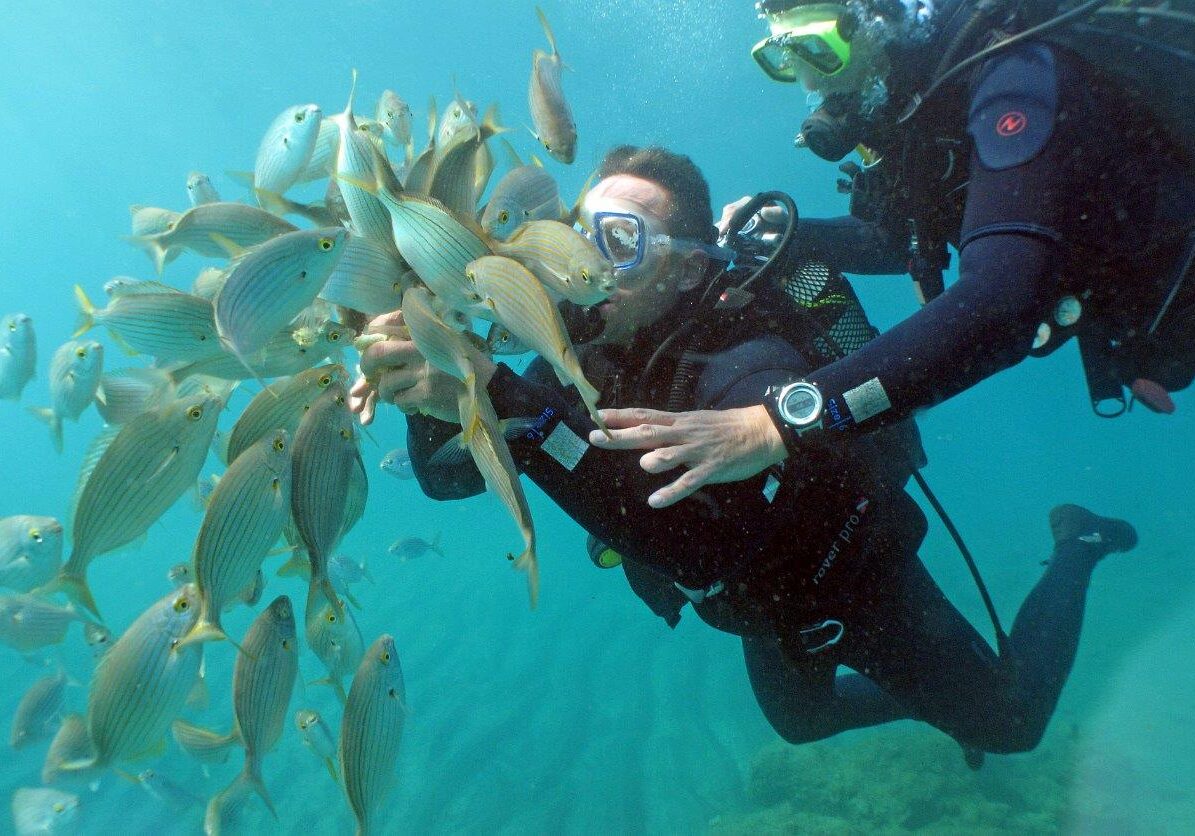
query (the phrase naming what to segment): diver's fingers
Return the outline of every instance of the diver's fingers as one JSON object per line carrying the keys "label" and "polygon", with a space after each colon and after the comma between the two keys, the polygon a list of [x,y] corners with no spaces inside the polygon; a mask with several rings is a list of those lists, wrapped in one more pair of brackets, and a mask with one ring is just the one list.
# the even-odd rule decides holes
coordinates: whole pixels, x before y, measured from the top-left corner
{"label": "diver's fingers", "polygon": [[705,485],[712,472],[712,468],[703,465],[687,471],[670,484],[656,491],[648,497],[648,503],[652,508],[659,509],[670,506],[688,497]]}
{"label": "diver's fingers", "polygon": [[363,376],[359,376],[354,382],[349,391],[348,404],[350,411],[356,413],[360,413],[364,407],[365,402],[369,393],[373,390],[372,384]]}
{"label": "diver's fingers", "polygon": [[418,352],[413,342],[404,340],[388,340],[371,346],[361,355],[360,366],[362,374],[368,377],[374,377],[381,371],[392,368],[398,368],[417,363],[421,363],[422,357]]}
{"label": "diver's fingers", "polygon": [[717,223],[716,226],[720,236],[725,235],[729,225],[729,221],[738,210],[752,199],[750,196],[744,196],[738,200],[724,206],[721,217]]}
{"label": "diver's fingers", "polygon": [[610,429],[608,435],[600,430],[590,431],[589,442],[600,448],[610,450],[649,450],[677,444],[688,440],[684,431],[668,425],[650,423],[646,423],[623,429]]}
{"label": "diver's fingers", "polygon": [[787,211],[784,207],[776,205],[770,205],[763,208],[759,214],[762,220],[770,224],[785,225],[787,218]]}
{"label": "diver's fingers", "polygon": [[599,410],[599,414],[607,426],[614,428],[629,428],[644,424],[656,424],[664,426],[670,426],[675,423],[678,413],[674,413],[644,408],[629,408],[627,409],[605,409]]}
{"label": "diver's fingers", "polygon": [[396,310],[391,312],[380,315],[371,320],[367,326],[366,333],[389,333],[384,329],[404,327],[405,323],[401,310]]}
{"label": "diver's fingers", "polygon": [[671,470],[688,462],[693,446],[685,444],[657,448],[643,455],[640,459],[640,465],[647,473],[658,474]]}
{"label": "diver's fingers", "polygon": [[377,389],[378,397],[384,402],[393,403],[396,395],[410,389],[418,384],[424,377],[419,370],[407,368],[387,369],[380,377]]}

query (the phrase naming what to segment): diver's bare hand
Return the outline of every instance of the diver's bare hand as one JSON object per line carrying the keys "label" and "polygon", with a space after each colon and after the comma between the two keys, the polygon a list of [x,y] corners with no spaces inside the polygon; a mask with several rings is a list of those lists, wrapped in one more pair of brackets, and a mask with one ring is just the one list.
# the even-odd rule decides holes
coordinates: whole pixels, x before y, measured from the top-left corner
{"label": "diver's bare hand", "polygon": [[[782,207],[774,205],[765,206],[754,218],[756,225],[753,234],[764,242],[770,243],[776,240],[785,223],[787,214]],[[738,200],[724,206],[721,217],[716,225],[720,238],[726,234],[731,219],[738,210],[752,200],[753,196],[744,196]]]}
{"label": "diver's bare hand", "polygon": [[[376,373],[373,363],[367,368],[365,358],[373,347],[382,343],[375,343],[362,352],[362,363],[359,369],[359,375],[350,389],[348,403],[350,410],[359,415],[360,422],[363,426],[372,423],[376,412],[377,398]],[[407,334],[401,310],[397,310],[379,316],[370,321],[360,339],[373,335],[379,335],[389,338],[405,338]]]}
{"label": "diver's bare hand", "polygon": [[638,408],[601,410],[600,414],[611,430],[610,439],[597,430],[590,433],[589,442],[600,448],[612,450],[650,450],[639,460],[643,469],[651,473],[662,473],[678,467],[686,467],[686,473],[648,497],[648,504],[655,509],[667,507],[687,497],[705,485],[738,481],[746,479],[783,460],[787,454],[780,435],[763,405],[745,408],[674,413]]}

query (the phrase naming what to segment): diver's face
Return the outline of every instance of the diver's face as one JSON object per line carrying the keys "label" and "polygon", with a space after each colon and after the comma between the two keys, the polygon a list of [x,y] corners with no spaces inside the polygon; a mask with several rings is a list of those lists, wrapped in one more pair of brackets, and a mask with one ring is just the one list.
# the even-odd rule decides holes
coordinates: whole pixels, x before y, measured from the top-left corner
{"label": "diver's face", "polygon": [[[638,331],[657,322],[675,306],[680,293],[679,282],[682,258],[679,253],[669,252],[660,257],[647,260],[639,267],[625,275],[620,275],[618,289],[598,308],[606,324],[601,336],[596,342],[628,345]],[[663,226],[673,207],[672,196],[659,184],[629,175],[617,174],[600,181],[591,189],[590,200],[607,199],[615,201],[625,209]]]}

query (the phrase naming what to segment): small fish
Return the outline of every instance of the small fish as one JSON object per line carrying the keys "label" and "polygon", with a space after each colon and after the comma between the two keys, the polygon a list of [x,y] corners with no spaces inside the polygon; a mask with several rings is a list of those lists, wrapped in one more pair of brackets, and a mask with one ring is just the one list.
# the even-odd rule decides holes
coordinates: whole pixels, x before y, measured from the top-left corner
{"label": "small fish", "polygon": [[427,125],[427,144],[417,157],[405,166],[406,175],[403,181],[403,185],[406,191],[417,194],[426,194],[430,179],[431,167],[436,153],[437,111],[435,97],[429,98]]}
{"label": "small fish", "polygon": [[479,228],[473,229],[456,218],[444,207],[433,199],[406,194],[394,196],[381,189],[379,194],[390,216],[394,239],[400,254],[433,293],[458,310],[471,311],[469,306],[479,301],[474,290],[464,279],[464,269],[469,262],[491,252]]}
{"label": "small fish", "polygon": [[148,354],[162,361],[182,360],[193,361],[220,354],[222,350],[215,324],[212,302],[196,296],[175,291],[163,293],[122,293],[113,297],[109,305],[97,310],[81,286],[75,285],[75,296],[81,311],[74,336],[79,337],[97,324],[104,325],[121,345],[135,352]]}
{"label": "small fish", "polygon": [[400,480],[409,480],[415,477],[409,453],[405,448],[395,448],[389,452],[381,459],[379,466],[382,471]]}
{"label": "small fish", "polygon": [[104,292],[110,298],[115,298],[124,295],[139,294],[182,293],[178,289],[161,282],[150,280],[140,280],[125,276],[116,276],[104,283]]}
{"label": "small fish", "polygon": [[359,628],[350,609],[334,606],[319,585],[310,584],[305,613],[305,635],[308,645],[325,666],[329,675],[319,683],[329,685],[343,704],[346,698],[343,682],[344,676],[352,674],[362,659],[363,643]]}
{"label": "small fish", "polygon": [[375,119],[382,127],[384,140],[392,146],[403,149],[409,158],[412,152],[412,118],[410,106],[391,90],[385,90],[380,97],[376,110]]}
{"label": "small fish", "polygon": [[223,402],[211,396],[200,398],[183,398],[137,417],[121,427],[119,432],[107,443],[84,484],[77,501],[72,530],[72,552],[65,566],[48,588],[63,591],[94,614],[98,612],[86,580],[87,569],[92,559],[137,539],[194,484],[205,461]]}
{"label": "small fish", "polygon": [[405,322],[410,332],[411,338],[419,352],[431,365],[463,382],[468,386],[475,376],[471,356],[472,345],[463,334],[444,322],[435,310],[433,298],[425,287],[416,286],[405,292],[402,306]]}
{"label": "small fish", "polygon": [[55,519],[50,517],[25,515],[0,518],[0,587],[5,587],[21,592],[27,592],[49,581],[57,572],[61,564],[62,554],[63,526]]}
{"label": "small fish", "polygon": [[254,443],[268,433],[281,429],[293,434],[297,430],[302,419],[320,395],[335,384],[348,385],[348,372],[342,365],[334,364],[303,371],[291,378],[273,383],[256,396],[244,410],[231,431],[227,447],[228,463],[232,463]]}
{"label": "small fish", "polygon": [[80,799],[74,794],[50,788],[34,788],[22,787],[14,791],[11,803],[16,836],[44,836],[48,834],[59,834],[74,833],[78,831],[77,822]]}
{"label": "small fish", "polygon": [[198,807],[204,804],[204,799],[197,795],[192,793],[174,781],[151,768],[147,768],[139,773],[136,777],[141,787],[154,798],[173,812],[184,812],[192,808]]}
{"label": "small fish", "polygon": [[510,330],[500,323],[494,321],[489,328],[486,339],[487,350],[493,355],[502,356],[513,356],[529,353],[532,349],[516,337]]}
{"label": "small fish", "polygon": [[477,202],[483,192],[493,170],[493,160],[486,143],[492,137],[507,130],[498,124],[496,108],[491,107],[482,123],[468,130],[462,130],[446,141],[439,145],[428,188],[428,195],[459,216],[475,217]]}
{"label": "small fish", "polygon": [[285,517],[290,511],[291,477],[291,436],[284,430],[275,430],[261,437],[231,464],[217,486],[207,507],[193,551],[192,562],[200,603],[200,611],[191,632],[182,639],[181,645],[226,638],[220,619],[221,613],[247,585],[253,585],[263,560],[280,535]]}
{"label": "small fish", "polygon": [[131,233],[133,237],[154,235],[169,231],[176,225],[183,214],[172,210],[135,204],[129,207],[131,215]]}
{"label": "small fish", "polygon": [[607,299],[618,286],[612,266],[589,239],[572,227],[554,220],[535,220],[522,224],[506,242],[495,244],[495,253],[514,259],[526,267],[557,299],[563,298],[582,306],[595,305]]}
{"label": "small fish", "polygon": [[505,241],[523,223],[534,220],[559,219],[563,213],[556,180],[541,166],[527,165],[512,169],[498,181],[481,217],[481,227],[494,240]]}
{"label": "small fish", "polygon": [[270,339],[285,327],[315,299],[341,256],[348,232],[339,227],[285,233],[239,255],[230,265],[226,281],[214,304],[216,327],[224,347],[242,359],[267,346]]}
{"label": "small fish", "polygon": [[15,750],[52,735],[59,723],[66,689],[70,678],[60,669],[57,673],[45,676],[33,683],[23,696],[12,718],[10,744]]}
{"label": "small fish", "polygon": [[227,278],[227,272],[224,268],[208,267],[199,272],[192,284],[192,295],[211,301],[215,299]]}
{"label": "small fish", "polygon": [[577,133],[571,110],[564,96],[561,81],[562,70],[565,65],[558,51],[554,35],[542,10],[537,7],[536,11],[551,49],[549,54],[537,49],[533,52],[532,69],[529,88],[529,105],[537,137],[550,156],[563,163],[570,164],[575,160]]}
{"label": "small fish", "polygon": [[367,569],[364,559],[360,563],[345,555],[339,554],[332,557],[328,563],[328,574],[336,588],[345,588],[365,580],[374,583],[374,579]]}
{"label": "small fish", "polygon": [[350,344],[355,336],[353,329],[333,320],[319,324],[317,334],[296,340],[296,331],[310,326],[297,326],[279,331],[257,352],[241,358],[227,353],[203,360],[170,367],[169,374],[173,380],[181,384],[194,375],[201,375],[231,381],[242,380],[252,376],[261,379],[296,375],[326,360],[331,355],[337,354],[342,346]]}
{"label": "small fish", "polygon": [[194,574],[191,562],[181,562],[174,565],[167,573],[167,578],[175,588],[179,588],[194,582]]}
{"label": "small fish", "polygon": [[314,148],[308,163],[297,182],[302,183],[328,178],[335,182],[330,176],[333,172],[339,145],[339,126],[332,117],[325,117],[320,120],[319,128]]}
{"label": "small fish", "polygon": [[193,207],[203,204],[220,202],[221,198],[208,176],[202,172],[192,171],[187,178],[186,185],[188,196]]}
{"label": "small fish", "polygon": [[19,400],[26,384],[34,377],[36,369],[36,345],[32,319],[25,313],[7,314],[0,322],[0,400]]}
{"label": "small fish", "polygon": [[112,634],[108,628],[95,622],[87,621],[84,625],[84,633],[85,641],[92,650],[93,658],[97,659],[105,655],[112,642]]}
{"label": "small fish", "polygon": [[343,253],[320,293],[320,298],[330,303],[352,309],[371,316],[375,316],[399,309],[403,291],[414,283],[415,275],[392,247],[382,246],[365,237],[353,236],[345,244]]}
{"label": "small fish", "polygon": [[405,686],[400,663],[392,635],[382,635],[370,646],[354,676],[345,706],[342,721],[338,755],[345,792],[358,824],[358,834],[374,833],[376,825],[385,820],[384,804],[396,780],[397,761],[407,712]]}
{"label": "small fish", "polygon": [[399,539],[388,548],[388,553],[404,562],[421,557],[431,551],[443,559],[444,554],[440,547],[440,533],[437,533],[430,543],[420,537],[410,537]]}
{"label": "small fish", "polygon": [[106,424],[123,424],[146,412],[160,407],[176,397],[175,385],[167,373],[158,368],[126,368],[103,374],[96,395],[96,408]]}
{"label": "small fish", "polygon": [[598,391],[586,380],[559,311],[537,279],[520,262],[501,256],[487,256],[470,263],[466,270],[466,276],[493,312],[495,318],[552,366],[562,384],[576,386],[595,424],[605,431],[605,424],[597,412]]}
{"label": "small fish", "polygon": [[442,148],[460,134],[475,132],[478,126],[478,108],[474,102],[464,100],[459,91],[454,91],[454,99],[444,111],[440,121],[435,143],[437,148]]}
{"label": "small fish", "polygon": [[88,702],[87,725],[95,749],[91,757],[60,764],[59,771],[92,771],[151,753],[161,746],[170,723],[182,710],[198,676],[202,657],[198,647],[179,648],[177,640],[190,631],[198,612],[198,596],[193,586],[173,591],[143,612],[114,644],[97,668],[91,684]]}
{"label": "small fish", "polygon": [[161,275],[166,265],[185,250],[207,257],[223,258],[228,256],[227,241],[241,248],[253,247],[283,233],[295,231],[298,227],[263,209],[238,203],[220,202],[195,206],[181,215],[164,231],[155,234],[145,233],[132,235],[130,242],[144,250],[154,262],[157,273]]}
{"label": "small fish", "polygon": [[297,710],[294,716],[295,725],[301,735],[304,745],[322,760],[334,782],[339,783],[339,777],[335,766],[336,752],[336,744],[327,725],[317,711],[305,708]]}
{"label": "small fish", "polygon": [[103,346],[97,342],[72,340],[60,346],[51,360],[50,377],[51,406],[46,408],[30,408],[31,413],[48,424],[55,450],[61,454],[63,447],[62,420],[77,421],[80,415],[94,400],[103,370]]}
{"label": "small fish", "polygon": [[[211,496],[219,482],[221,477],[216,474],[210,474],[199,479],[196,485],[196,498],[197,510],[202,511],[206,509],[210,503]],[[217,436],[213,441],[213,452],[220,458],[220,451],[219,446],[221,433],[217,431]]]}
{"label": "small fish", "polygon": [[357,76],[354,69],[352,86],[345,110],[333,118],[339,128],[339,143],[336,160],[335,176],[339,183],[341,194],[356,233],[383,247],[392,247],[394,242],[390,230],[390,219],[378,196],[359,184],[373,184],[376,178],[390,172],[389,166],[375,166],[375,160],[379,157],[384,158],[371,136],[359,129],[352,112]]}
{"label": "small fish", "polygon": [[[48,749],[41,773],[42,784],[54,783],[64,774],[63,765],[74,764],[94,758],[94,748],[88,730],[86,717],[80,714],[72,713],[64,717]],[[72,769],[70,774],[85,774],[90,770]]]}
{"label": "small fish", "polygon": [[305,170],[315,149],[322,119],[321,109],[315,103],[287,108],[273,120],[259,144],[253,175],[254,189],[260,200],[263,195],[282,195],[298,180]]}
{"label": "small fish", "polygon": [[25,653],[62,642],[71,623],[85,620],[70,605],[60,606],[38,595],[24,593],[12,595],[0,596],[0,642]]}

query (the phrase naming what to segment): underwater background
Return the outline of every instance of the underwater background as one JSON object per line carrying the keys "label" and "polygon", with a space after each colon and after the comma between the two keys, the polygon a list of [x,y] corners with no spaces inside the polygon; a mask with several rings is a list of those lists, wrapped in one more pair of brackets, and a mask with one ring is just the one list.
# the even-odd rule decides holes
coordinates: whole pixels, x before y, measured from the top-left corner
{"label": "underwater background", "polygon": [[[367,564],[376,582],[355,586],[365,642],[386,631],[396,638],[406,680],[408,715],[389,832],[437,833],[960,832],[1182,833],[1195,831],[1195,583],[1192,572],[1195,398],[1180,392],[1172,417],[1136,410],[1116,420],[1091,414],[1074,344],[1046,359],[1030,360],[921,417],[932,483],[975,553],[1006,625],[1039,575],[1051,543],[1045,514],[1054,504],[1073,501],[1134,522],[1142,538],[1136,551],[1106,559],[1094,576],[1079,656],[1045,740],[1034,754],[989,757],[980,773],[969,772],[955,743],[929,727],[907,721],[797,749],[778,740],[754,704],[737,638],[715,632],[690,613],[671,631],[632,595],[620,572],[596,570],[586,557],[583,532],[526,482],[541,542],[541,604],[529,612],[524,579],[503,558],[519,537],[493,495],[439,504],[376,468],[384,452],[405,443],[405,423],[395,409],[384,411],[363,445],[371,483],[366,516],[339,550]],[[102,424],[93,409],[67,428],[62,456],[26,406],[46,404],[48,357],[75,329],[74,283],[96,294],[112,275],[153,278],[151,262],[126,242],[129,203],[185,208],[187,172],[206,171],[227,200],[245,196],[224,171],[250,169],[261,133],[283,107],[312,101],[330,115],[342,109],[356,67],[359,109],[368,114],[382,89],[392,88],[413,105],[416,143],[421,146],[427,97],[448,104],[455,85],[481,108],[495,100],[521,154],[537,153],[525,100],[531,50],[546,47],[531,2],[137,2],[44,0],[0,10],[0,313],[26,312],[36,323],[40,371],[19,403],[0,401],[0,513],[65,517],[83,450]],[[749,2],[661,0],[544,1],[569,71],[563,81],[581,133],[576,165],[547,164],[569,202],[610,145],[658,143],[692,156],[709,178],[716,206],[766,188],[790,191],[806,217],[846,213],[833,166],[791,146],[807,107],[802,89],[768,82],[747,54],[762,30]],[[328,834],[353,832],[344,796],[290,725],[262,768],[280,820],[254,799],[243,814],[245,832]],[[115,634],[170,588],[166,570],[188,557],[201,515],[185,498],[151,529],[145,545],[99,558],[91,569],[92,587]],[[202,806],[178,813],[111,773],[95,792],[81,788],[81,832],[196,833],[202,828]],[[964,563],[933,519],[922,557],[945,591],[986,636],[991,630]],[[239,767],[239,755],[206,773],[170,740],[166,754],[146,764],[204,798],[225,786]],[[914,310],[915,296],[906,277],[861,277],[854,283],[875,324],[886,327]],[[234,648],[222,643],[206,651],[211,706],[189,718],[226,729]],[[27,687],[44,672],[41,662],[0,646],[0,716],[9,718]],[[82,686],[68,689],[67,709],[82,710],[94,661],[76,626],[50,653]],[[39,782],[45,741],[0,757],[0,798]],[[401,563],[385,551],[399,537],[439,535],[444,553]],[[313,706],[337,729],[340,709],[328,688],[297,688],[291,707]],[[203,261],[187,255],[166,269],[166,281],[188,282]],[[109,368],[139,364],[97,329]],[[271,576],[262,605],[283,591],[302,601],[302,583]],[[240,607],[225,618],[231,635],[242,635],[254,612]],[[233,397],[225,430],[257,387],[251,382]],[[320,676],[318,661],[304,653],[302,680]]]}

